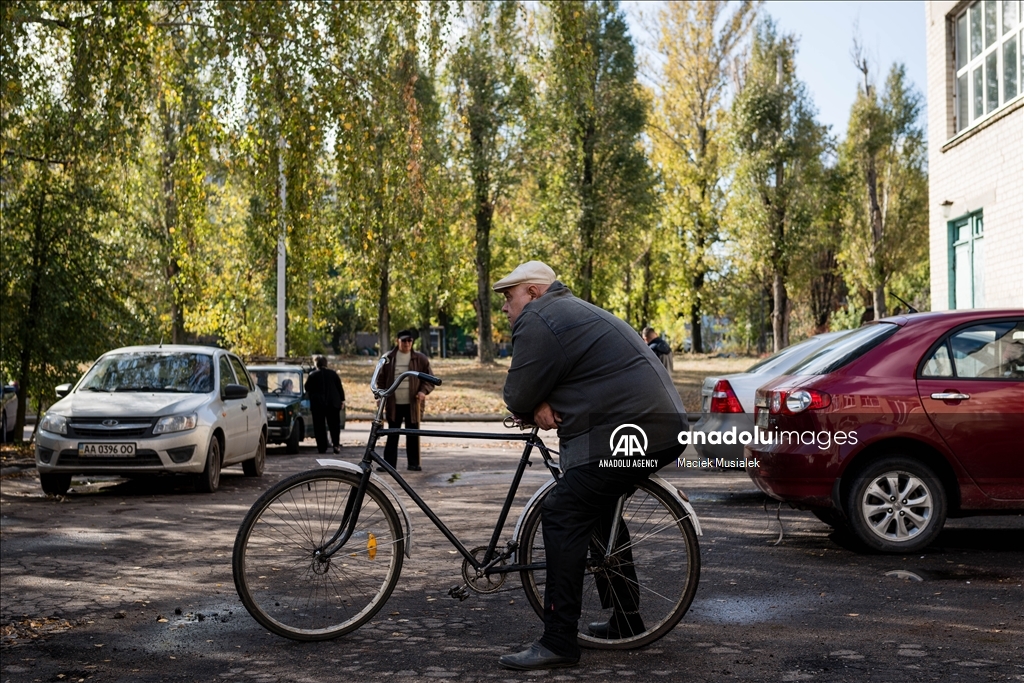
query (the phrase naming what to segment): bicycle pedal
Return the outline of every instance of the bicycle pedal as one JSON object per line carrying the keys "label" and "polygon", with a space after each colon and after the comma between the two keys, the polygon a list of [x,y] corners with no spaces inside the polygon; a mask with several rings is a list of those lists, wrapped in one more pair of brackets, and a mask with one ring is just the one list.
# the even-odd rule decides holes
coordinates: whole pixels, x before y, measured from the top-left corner
{"label": "bicycle pedal", "polygon": [[461,586],[454,586],[448,590],[448,594],[450,597],[458,599],[460,602],[466,600],[469,596],[469,591],[466,585]]}

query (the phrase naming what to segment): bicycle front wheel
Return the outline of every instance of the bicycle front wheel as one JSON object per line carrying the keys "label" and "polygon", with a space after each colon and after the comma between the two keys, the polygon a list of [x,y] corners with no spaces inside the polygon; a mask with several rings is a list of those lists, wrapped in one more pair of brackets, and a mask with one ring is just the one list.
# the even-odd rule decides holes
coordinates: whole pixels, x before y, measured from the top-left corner
{"label": "bicycle front wheel", "polygon": [[[623,500],[622,517],[626,530],[620,532],[610,553],[603,552],[610,539],[594,536],[587,559],[578,640],[581,646],[597,649],[632,649],[650,644],[668,633],[681,619],[691,605],[699,583],[700,559],[697,535],[686,511],[667,491],[645,480]],[[526,513],[519,545],[520,561],[525,564],[543,563],[545,559],[541,513],[542,497]],[[607,633],[601,638],[589,629],[590,624],[608,622],[616,608],[625,604],[639,611],[644,630],[633,633]],[[543,617],[545,570],[526,570],[520,574],[527,598],[539,616]]]}
{"label": "bicycle front wheel", "polygon": [[233,551],[233,572],[236,589],[246,609],[262,626],[279,635],[301,641],[327,640],[349,633],[371,619],[391,595],[401,572],[405,542],[399,517],[387,496],[371,482],[367,487],[352,536],[343,548],[327,559],[319,553],[352,512],[359,474],[330,469],[305,472],[286,479],[263,494],[249,511],[238,532]]}

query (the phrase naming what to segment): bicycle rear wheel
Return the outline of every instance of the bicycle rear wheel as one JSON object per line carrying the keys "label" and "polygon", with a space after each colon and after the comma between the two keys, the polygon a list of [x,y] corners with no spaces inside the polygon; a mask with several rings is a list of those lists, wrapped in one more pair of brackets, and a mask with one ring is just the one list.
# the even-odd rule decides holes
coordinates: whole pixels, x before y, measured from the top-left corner
{"label": "bicycle rear wheel", "polygon": [[367,487],[354,531],[346,546],[327,559],[315,554],[332,538],[352,508],[360,476],[343,470],[311,470],[285,479],[262,495],[251,508],[238,531],[233,552],[233,574],[237,592],[247,610],[262,626],[279,635],[301,641],[327,640],[349,633],[372,618],[388,599],[398,580],[403,561],[404,541],[400,519],[389,499],[371,482]]}
{"label": "bicycle rear wheel", "polygon": [[[666,634],[680,621],[692,602],[699,582],[700,564],[699,547],[696,533],[686,511],[667,491],[645,480],[624,501],[622,515],[628,534],[619,534],[620,544],[605,559],[603,550],[609,539],[595,537],[587,561],[578,639],[580,646],[597,649],[633,649],[652,643]],[[611,605],[622,604],[631,598],[621,594],[631,590],[639,594],[639,611],[645,628],[643,632],[615,637],[597,637],[588,630],[589,623],[608,621],[612,615]],[[545,562],[541,513],[542,497],[527,511],[519,544],[520,561],[525,564]],[[541,570],[526,570],[520,574],[527,598],[539,616],[543,617],[545,571]],[[636,584],[625,581],[624,567],[627,551],[631,552],[636,575]],[[605,600],[600,594],[603,585]]]}

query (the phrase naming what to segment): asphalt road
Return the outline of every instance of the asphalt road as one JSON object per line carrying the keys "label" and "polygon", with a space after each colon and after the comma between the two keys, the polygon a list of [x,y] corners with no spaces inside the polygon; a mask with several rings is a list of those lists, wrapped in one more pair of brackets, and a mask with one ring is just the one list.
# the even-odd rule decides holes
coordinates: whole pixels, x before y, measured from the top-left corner
{"label": "asphalt road", "polygon": [[[119,481],[78,479],[65,499],[45,498],[32,469],[0,481],[0,569],[1,681],[396,681],[615,681],[649,679],[672,681],[955,681],[1024,680],[1024,519],[1020,516],[951,520],[936,544],[925,553],[906,557],[859,554],[808,513],[785,509],[776,514],[742,472],[668,469],[661,473],[689,493],[703,526],[701,584],[691,610],[669,635],[645,649],[628,652],[585,651],[580,667],[527,675],[498,668],[497,657],[527,645],[539,634],[540,623],[524,598],[517,576],[510,577],[502,592],[458,602],[445,594],[460,582],[461,559],[418,510],[413,510],[413,548],[395,593],[381,612],[357,633],[326,643],[300,644],[267,633],[247,614],[235,594],[231,574],[231,547],[239,522],[257,495],[281,478],[313,466],[317,455],[308,447],[294,457],[272,448],[265,477],[253,480],[227,469],[218,492],[204,496],[179,479]],[[426,446],[423,472],[408,478],[468,547],[485,544],[520,451],[509,444],[454,440]],[[342,458],[357,460],[365,425],[349,423]],[[539,463],[526,473],[521,502],[547,478]]]}

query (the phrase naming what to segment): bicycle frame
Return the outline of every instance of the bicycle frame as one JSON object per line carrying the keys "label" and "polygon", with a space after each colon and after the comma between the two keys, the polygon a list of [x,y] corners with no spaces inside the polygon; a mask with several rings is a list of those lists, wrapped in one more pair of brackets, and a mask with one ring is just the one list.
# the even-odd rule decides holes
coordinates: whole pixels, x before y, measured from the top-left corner
{"label": "bicycle frame", "polygon": [[[561,472],[551,459],[550,452],[538,435],[537,426],[524,434],[459,432],[455,431],[411,429],[387,429],[382,426],[385,400],[407,376],[424,376],[423,373],[409,372],[401,374],[387,390],[376,389],[377,376],[388,359],[382,357],[374,371],[371,386],[379,401],[364,454],[359,464],[362,474],[358,488],[351,493],[338,530],[315,555],[325,561],[343,548],[351,536],[358,519],[358,514],[375,464],[391,475],[399,485],[474,569],[485,575],[544,569],[544,563],[498,565],[517,549],[510,546],[502,553],[497,552],[498,543],[526,468],[531,465],[530,456],[535,448],[540,451],[544,464],[557,480]],[[401,475],[374,450],[380,438],[400,435],[415,436],[524,441],[524,449],[482,561],[478,560]]]}

